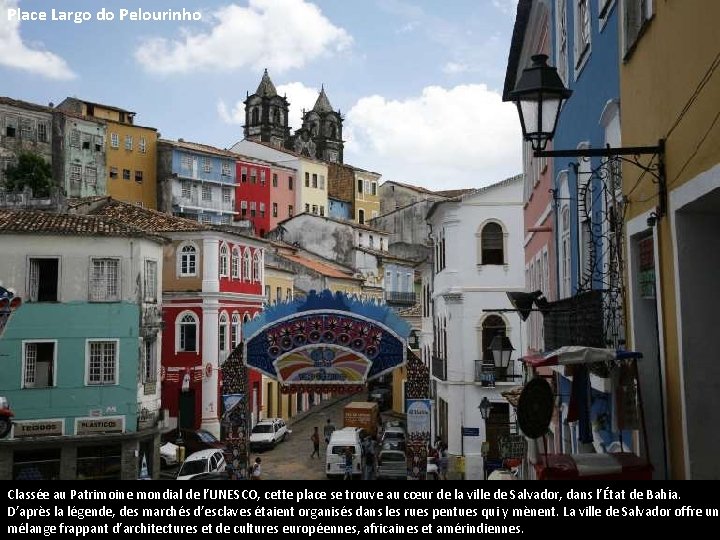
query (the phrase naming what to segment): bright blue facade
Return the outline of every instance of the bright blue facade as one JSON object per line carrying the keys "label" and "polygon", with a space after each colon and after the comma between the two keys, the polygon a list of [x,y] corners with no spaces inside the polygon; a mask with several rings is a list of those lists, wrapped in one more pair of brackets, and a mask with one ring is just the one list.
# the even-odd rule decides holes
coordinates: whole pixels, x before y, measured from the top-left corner
{"label": "bright blue facade", "polygon": [[349,202],[343,201],[336,199],[328,198],[329,210],[329,216],[332,217],[345,220],[352,220],[352,206]]}
{"label": "bright blue facade", "polygon": [[[601,122],[603,113],[611,102],[618,103],[620,94],[619,67],[618,2],[609,2],[610,7],[601,21],[599,0],[589,0],[589,8],[591,35],[590,48],[581,64],[576,69],[575,46],[577,1],[566,0],[567,46],[568,77],[565,83],[574,92],[562,108],[551,150],[574,150],[584,146],[591,148],[602,148],[606,146],[605,128]],[[580,224],[581,214],[578,203],[578,177],[574,168],[570,163],[578,163],[572,158],[555,158],[554,167],[555,174],[554,185],[556,197],[562,197],[558,179],[563,171],[567,171],[570,213],[571,277],[571,295],[576,293],[581,282]],[[548,61],[552,65],[562,65],[558,60],[558,6],[561,2],[553,2],[553,57]],[[601,197],[592,197],[592,222],[596,232],[601,220],[603,210]],[[555,231],[558,235],[562,234],[559,209],[564,201],[557,199]],[[602,268],[602,246],[596,246],[597,259],[594,269]],[[601,163],[601,158],[591,158],[589,168],[594,171]],[[593,192],[599,191],[599,179],[591,179]],[[592,289],[602,287],[595,271]],[[562,297],[560,282],[557,290]],[[560,246],[560,237],[555,244]],[[559,259],[558,268],[563,264]]]}

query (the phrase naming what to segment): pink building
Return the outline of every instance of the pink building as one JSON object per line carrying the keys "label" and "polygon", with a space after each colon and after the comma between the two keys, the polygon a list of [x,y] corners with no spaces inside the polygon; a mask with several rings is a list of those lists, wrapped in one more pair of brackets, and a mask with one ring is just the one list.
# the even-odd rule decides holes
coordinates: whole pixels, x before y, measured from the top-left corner
{"label": "pink building", "polygon": [[270,166],[270,174],[271,178],[270,187],[270,230],[276,229],[277,224],[299,213],[295,206],[296,202],[297,176],[295,169],[274,164]]}

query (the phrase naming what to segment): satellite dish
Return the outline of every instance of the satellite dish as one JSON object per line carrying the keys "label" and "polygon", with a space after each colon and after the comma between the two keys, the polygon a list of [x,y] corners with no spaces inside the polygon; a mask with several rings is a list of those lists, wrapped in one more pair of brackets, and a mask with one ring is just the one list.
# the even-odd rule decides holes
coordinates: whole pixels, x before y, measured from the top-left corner
{"label": "satellite dish", "polygon": [[534,439],[538,438],[546,434],[552,417],[554,404],[554,398],[552,389],[550,385],[544,378],[536,377],[527,383],[523,389],[520,395],[517,408],[517,420],[520,428],[524,435],[529,438]]}

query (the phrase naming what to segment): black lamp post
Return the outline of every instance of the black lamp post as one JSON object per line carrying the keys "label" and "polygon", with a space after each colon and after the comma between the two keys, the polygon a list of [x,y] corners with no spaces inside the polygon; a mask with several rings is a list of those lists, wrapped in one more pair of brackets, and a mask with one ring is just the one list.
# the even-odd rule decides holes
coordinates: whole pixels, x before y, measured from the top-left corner
{"label": "black lamp post", "polygon": [[496,371],[505,374],[507,370],[512,353],[514,349],[508,337],[499,333],[491,341],[489,348],[492,352]]}
{"label": "black lamp post", "polygon": [[[657,218],[665,216],[667,205],[667,191],[664,167],[664,139],[660,140],[656,146],[612,148],[611,147],[567,150],[545,150],[548,142],[553,139],[563,103],[572,95],[572,91],[565,87],[555,68],[547,65],[548,56],[541,54],[532,56],[533,65],[523,70],[514,90],[508,96],[517,105],[524,140],[530,141],[536,157],[568,157],[583,158],[598,157],[611,158],[635,165],[645,173],[650,174],[658,185],[659,202],[657,212]],[[638,158],[642,155],[650,155],[657,156],[657,162],[651,159],[650,163],[644,164]]]}
{"label": "black lamp post", "polygon": [[478,407],[480,411],[482,419],[485,421],[488,421],[492,406],[490,401],[487,396],[484,396],[479,406]]}

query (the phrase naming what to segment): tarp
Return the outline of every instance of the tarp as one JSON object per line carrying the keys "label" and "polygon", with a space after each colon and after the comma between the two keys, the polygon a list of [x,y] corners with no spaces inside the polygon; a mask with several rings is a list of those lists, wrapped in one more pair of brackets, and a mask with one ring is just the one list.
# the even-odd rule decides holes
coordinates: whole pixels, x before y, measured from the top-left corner
{"label": "tarp", "polygon": [[584,364],[630,358],[641,358],[642,354],[638,352],[617,350],[604,348],[598,348],[579,346],[566,346],[549,352],[530,355],[521,358],[521,361],[532,367],[536,367],[560,365]]}

